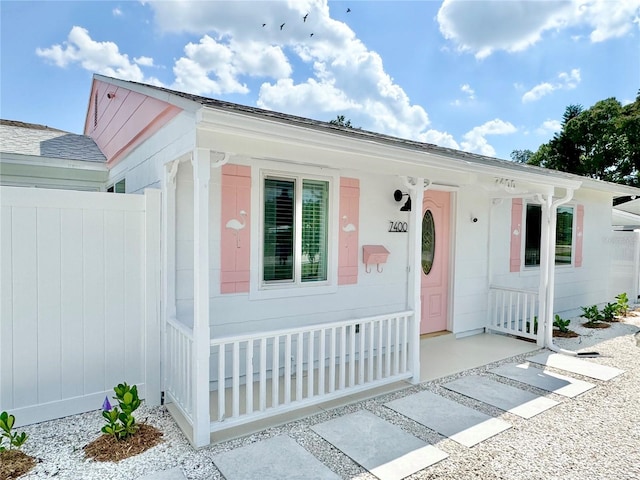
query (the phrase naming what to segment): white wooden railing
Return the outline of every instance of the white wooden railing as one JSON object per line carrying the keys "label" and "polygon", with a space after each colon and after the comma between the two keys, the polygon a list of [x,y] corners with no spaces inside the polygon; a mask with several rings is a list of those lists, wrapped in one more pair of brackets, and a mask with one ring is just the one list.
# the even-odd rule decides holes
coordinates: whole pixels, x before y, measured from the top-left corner
{"label": "white wooden railing", "polygon": [[169,319],[166,324],[165,337],[166,344],[165,351],[165,395],[167,395],[167,402],[172,402],[177,406],[188,422],[192,424],[193,406],[193,364],[194,360],[193,351],[193,333],[191,329],[175,319]]}
{"label": "white wooden railing", "polygon": [[537,339],[537,332],[539,331],[538,320],[538,291],[523,290],[505,287],[490,286],[489,293],[488,328],[495,331],[506,333],[526,338]]}
{"label": "white wooden railing", "polygon": [[409,369],[410,341],[412,333],[413,312],[406,311],[393,314],[263,333],[212,339],[211,344],[215,380],[212,384],[212,400],[214,404],[211,426],[212,432],[379,386],[411,377],[412,373]]}

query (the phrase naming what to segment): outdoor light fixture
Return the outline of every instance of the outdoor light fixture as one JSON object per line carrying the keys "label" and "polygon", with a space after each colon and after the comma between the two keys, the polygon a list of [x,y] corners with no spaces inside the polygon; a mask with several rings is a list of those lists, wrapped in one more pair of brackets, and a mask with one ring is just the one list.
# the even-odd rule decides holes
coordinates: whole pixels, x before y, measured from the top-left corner
{"label": "outdoor light fixture", "polygon": [[409,194],[408,193],[404,193],[399,190],[395,190],[394,193],[394,198],[396,202],[400,202],[404,196],[408,197],[406,202],[400,209],[400,211],[411,211],[411,199]]}

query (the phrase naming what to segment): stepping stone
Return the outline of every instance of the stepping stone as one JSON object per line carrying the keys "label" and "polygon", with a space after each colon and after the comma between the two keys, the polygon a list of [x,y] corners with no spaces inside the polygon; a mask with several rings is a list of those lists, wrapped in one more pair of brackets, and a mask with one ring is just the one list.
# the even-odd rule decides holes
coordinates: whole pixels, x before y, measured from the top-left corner
{"label": "stepping stone", "polygon": [[526,358],[528,361],[548,366],[600,380],[607,381],[625,372],[616,368],[593,363],[589,361],[570,356],[559,354],[545,352],[534,356]]}
{"label": "stepping stone", "polygon": [[453,401],[427,391],[423,391],[385,404],[389,408],[467,447],[471,447],[505,430],[512,428],[510,424],[500,419],[494,418]]}
{"label": "stepping stone", "polygon": [[150,474],[139,477],[137,480],[186,480],[186,478],[180,467],[177,467],[172,469],[162,471],[158,471]]}
{"label": "stepping stone", "polygon": [[300,479],[302,474],[305,479],[328,480],[341,480],[338,476],[290,437],[286,435],[281,435],[213,456],[214,463],[222,473],[226,480],[245,480],[250,479],[275,480]]}
{"label": "stepping stone", "polygon": [[448,454],[403,431],[400,427],[391,424],[369,412],[361,410],[355,413],[342,416],[332,420],[313,426],[312,429],[322,437],[381,480],[399,480],[423,469],[448,457]]}
{"label": "stepping stone", "polygon": [[448,389],[462,394],[527,419],[532,417],[558,404],[556,401],[507,385],[503,384],[482,376],[473,375],[460,378],[443,386]]}
{"label": "stepping stone", "polygon": [[585,392],[595,387],[594,384],[562,375],[532,367],[528,364],[506,364],[490,371],[498,375],[530,385],[537,387],[541,389],[572,398]]}

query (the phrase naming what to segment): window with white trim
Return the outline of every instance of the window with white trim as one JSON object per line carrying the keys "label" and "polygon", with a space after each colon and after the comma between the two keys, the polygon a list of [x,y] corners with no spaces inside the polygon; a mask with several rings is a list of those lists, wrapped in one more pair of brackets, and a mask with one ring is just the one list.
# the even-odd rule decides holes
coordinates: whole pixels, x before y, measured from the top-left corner
{"label": "window with white trim", "polygon": [[[557,210],[557,214],[555,258],[556,265],[571,265],[573,254],[574,208],[570,206],[560,206]],[[540,266],[541,236],[542,209],[540,204],[527,204],[525,216],[525,267]]]}
{"label": "window with white trim", "polygon": [[125,193],[126,191],[126,186],[125,179],[123,179],[111,185],[107,188],[107,192],[114,193]]}
{"label": "window with white trim", "polygon": [[329,204],[330,182],[325,179],[302,176],[276,175],[267,174],[262,177],[262,195],[261,199],[263,211],[262,228],[262,266],[261,279],[263,285],[292,285],[327,281],[329,264]]}

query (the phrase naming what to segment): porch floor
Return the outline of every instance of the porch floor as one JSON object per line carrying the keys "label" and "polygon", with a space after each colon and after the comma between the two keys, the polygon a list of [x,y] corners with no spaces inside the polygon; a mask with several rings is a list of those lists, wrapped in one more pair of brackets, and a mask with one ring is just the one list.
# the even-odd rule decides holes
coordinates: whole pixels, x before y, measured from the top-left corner
{"label": "porch floor", "polygon": [[[498,334],[479,334],[457,339],[453,334],[450,333],[421,339],[421,366],[420,383],[425,382],[491,363],[500,360],[525,353],[536,351],[540,348],[534,343]],[[270,427],[282,424],[345,405],[406,388],[410,385],[407,380],[393,383],[290,412],[280,414],[264,419],[212,433],[210,441],[216,443],[248,435]],[[169,403],[168,407],[189,438],[191,429],[186,421],[181,421],[181,416],[176,408]],[[217,390],[210,393],[210,418],[217,418]],[[231,388],[227,388],[225,394],[227,405],[231,404]],[[281,383],[281,391],[285,388]],[[255,396],[258,388],[254,388]]]}

